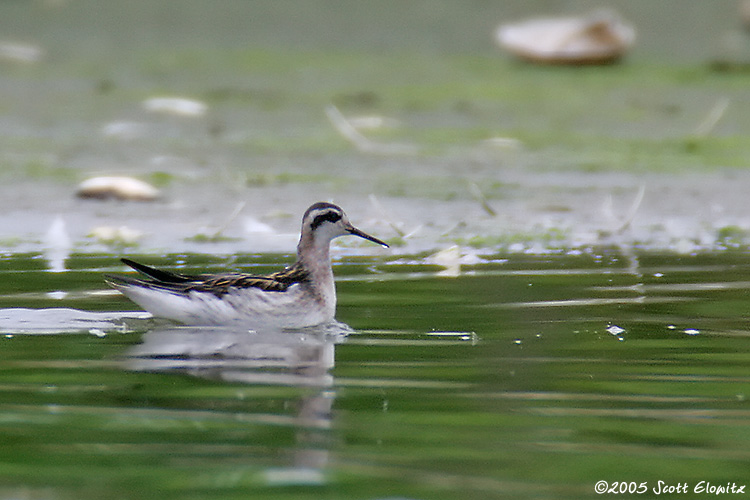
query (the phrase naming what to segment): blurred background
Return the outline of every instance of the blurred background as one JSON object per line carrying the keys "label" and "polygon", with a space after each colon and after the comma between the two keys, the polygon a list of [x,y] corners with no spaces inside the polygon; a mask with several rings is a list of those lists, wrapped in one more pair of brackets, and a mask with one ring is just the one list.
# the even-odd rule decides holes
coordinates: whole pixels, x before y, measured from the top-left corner
{"label": "blurred background", "polygon": [[[80,0],[1,1],[0,7],[0,241],[8,251],[35,250],[58,216],[75,249],[100,252],[128,245],[146,251],[192,250],[202,252],[291,251],[300,214],[313,201],[330,200],[343,205],[353,218],[412,252],[454,243],[485,247],[581,246],[601,243],[601,237],[630,221],[625,239],[658,248],[715,246],[723,229],[736,227],[743,239],[750,211],[743,188],[750,149],[747,89],[750,48],[739,1],[484,1],[345,2],[341,1],[103,2]],[[604,7],[635,30],[635,40],[616,63],[600,66],[537,65],[520,61],[495,41],[497,26],[539,17],[586,16]],[[81,182],[99,176],[132,176],[160,190],[152,203],[80,200],[75,196]]]}
{"label": "blurred background", "polygon": [[[750,209],[750,43],[741,1],[625,0],[197,1],[0,0],[0,499],[159,498],[523,499],[598,498],[595,483],[614,488],[682,484],[745,485],[750,458],[748,350]],[[339,298],[337,315],[352,331],[259,333],[208,328],[186,329],[148,318],[103,282],[103,274],[124,272],[119,255],[182,272],[272,272],[291,262],[304,209],[318,200],[340,203],[355,225],[392,245],[388,250],[354,238],[337,238],[333,253]],[[614,45],[608,61],[575,51]],[[516,45],[499,36],[510,28]]]}

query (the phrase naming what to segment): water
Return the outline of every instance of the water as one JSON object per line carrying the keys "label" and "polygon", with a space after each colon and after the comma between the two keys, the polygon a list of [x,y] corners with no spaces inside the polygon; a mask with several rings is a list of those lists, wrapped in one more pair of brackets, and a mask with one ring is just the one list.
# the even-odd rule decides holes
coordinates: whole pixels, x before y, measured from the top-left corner
{"label": "water", "polygon": [[[420,255],[385,258],[347,258],[337,264],[340,325],[321,331],[270,333],[180,327],[137,316],[125,299],[105,293],[100,274],[120,269],[110,255],[73,255],[67,272],[49,273],[38,255],[10,255],[0,260],[0,315],[3,338],[0,374],[0,498],[589,498],[601,479],[616,487],[647,487],[649,498],[660,485],[688,484],[689,497],[707,498],[692,492],[698,486],[748,483],[750,452],[750,354],[747,323],[750,262],[745,254],[728,252],[684,256],[627,251],[611,248],[571,255],[495,255],[463,267],[452,277]],[[233,268],[263,272],[275,269],[285,256],[236,257]],[[183,255],[166,260],[206,269],[223,265],[218,257]]]}
{"label": "water", "polygon": [[[492,34],[499,24],[529,17],[585,13],[601,5],[593,2],[448,0],[407,4],[393,0],[364,5],[331,0],[301,2],[225,0],[220,8],[199,0],[176,3],[60,1],[0,3],[0,248],[18,253],[36,251],[50,233],[63,236],[73,251],[84,253],[129,250],[150,254],[177,253],[287,252],[295,247],[300,215],[314,202],[327,199],[343,206],[353,221],[390,242],[408,233],[409,251],[436,250],[448,242],[492,248],[519,242],[559,242],[562,249],[601,244],[600,233],[613,233],[629,222],[628,242],[664,249],[714,249],[736,242],[750,244],[747,159],[750,155],[750,103],[741,52],[736,71],[711,71],[711,62],[726,55],[721,47],[728,34],[744,38],[735,0],[705,2],[622,0],[608,2],[638,28],[638,43],[622,64],[601,68],[540,67],[520,64],[495,45]],[[163,197],[151,204],[100,203],[74,196],[81,181],[100,175],[130,175],[159,187]],[[331,104],[352,123],[381,122],[358,130],[374,147],[360,152],[329,120]],[[3,46],[23,43],[40,52],[36,61],[2,57]],[[168,98],[196,104],[206,113],[154,109],[153,100]]]}
{"label": "water", "polygon": [[[499,23],[526,17],[585,12],[599,3],[546,1],[373,3],[252,1],[156,3],[75,1],[0,2],[0,45],[21,42],[40,54],[36,61],[3,60],[0,78],[0,344],[0,499],[395,498],[592,498],[597,482],[645,499],[671,487],[681,497],[716,497],[709,484],[750,483],[748,304],[748,212],[746,60],[740,28],[736,0],[705,2],[623,0],[609,2],[638,29],[638,43],[622,65],[600,68],[540,68],[519,64],[494,46],[491,35]],[[296,242],[300,214],[319,199],[339,202],[358,226],[394,244],[395,257],[351,257],[379,250],[359,246],[337,264],[340,324],[323,331],[252,333],[218,329],[188,329],[144,318],[128,301],[105,290],[102,273],[123,271],[114,254],[141,254],[141,261],[205,270],[274,271],[281,267]],[[81,180],[103,174],[132,175],[157,184],[164,196],[152,204],[100,203],[74,198]],[[359,151],[337,133],[324,112],[332,103],[349,119],[374,115],[394,124],[362,133],[377,144],[414,146],[415,155],[387,147],[377,155]],[[169,96],[198,100],[209,109],[203,117],[158,114],[144,106],[150,99]],[[697,132],[722,102],[726,112],[710,133]],[[727,72],[710,69],[727,58]]]}

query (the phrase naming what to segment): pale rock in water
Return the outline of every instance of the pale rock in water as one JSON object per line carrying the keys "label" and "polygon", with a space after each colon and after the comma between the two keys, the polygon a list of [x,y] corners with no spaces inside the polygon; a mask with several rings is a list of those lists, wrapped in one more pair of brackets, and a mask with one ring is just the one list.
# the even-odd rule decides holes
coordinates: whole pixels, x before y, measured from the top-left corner
{"label": "pale rock in water", "polygon": [[78,187],[77,196],[81,198],[106,199],[115,199],[137,201],[151,201],[157,199],[160,194],[158,189],[145,182],[135,178],[120,176],[102,176],[88,179],[81,183]]}
{"label": "pale rock in water", "polygon": [[635,41],[635,31],[633,27],[621,21],[617,15],[609,11],[599,11],[587,16],[577,17],[543,18],[502,25],[496,30],[495,37],[498,44],[519,58],[536,63],[581,65],[582,64],[602,64],[614,62],[623,56]]}

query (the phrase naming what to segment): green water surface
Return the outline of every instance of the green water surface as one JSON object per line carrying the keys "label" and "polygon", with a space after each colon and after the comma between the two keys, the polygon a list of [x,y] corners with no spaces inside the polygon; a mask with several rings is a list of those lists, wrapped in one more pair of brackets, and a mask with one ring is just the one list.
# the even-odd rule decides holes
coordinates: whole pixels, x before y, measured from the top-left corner
{"label": "green water surface", "polygon": [[[578,14],[598,4],[544,0],[369,2],[258,0],[158,2],[0,1],[0,50],[19,42],[39,51],[37,61],[0,60],[0,499],[508,499],[655,498],[673,486],[672,498],[726,498],[697,488],[730,484],[750,488],[750,260],[744,184],[750,155],[747,52],[722,46],[728,33],[745,44],[735,1],[617,0],[610,2],[637,30],[637,43],[621,65],[583,68],[524,66],[495,45],[492,34],[499,24],[535,16]],[[331,200],[344,206],[355,224],[393,244],[393,257],[352,257],[371,250],[352,246],[336,263],[341,327],[301,332],[254,332],[180,327],[135,315],[135,306],[105,287],[102,274],[125,271],[114,254],[125,250],[146,263],[197,272],[279,270],[292,257],[266,253],[295,246],[276,237],[297,232],[300,213],[317,200]],[[161,187],[164,197],[151,205],[76,200],[77,183],[94,175],[130,175]],[[411,146],[410,154],[362,152],[335,130],[325,112],[332,104],[347,118],[370,116],[392,119],[394,124],[361,133],[376,144]],[[208,107],[201,117],[155,114],[143,108],[148,99],[165,96],[195,99]],[[137,241],[102,241],[94,236],[99,226],[136,229]],[[471,264],[442,267],[429,254],[453,245]],[[73,252],[61,272],[50,272],[43,249]],[[247,230],[247,219],[268,223],[268,235]],[[598,481],[614,493],[597,495]],[[631,202],[643,186],[643,204]],[[608,198],[614,221],[605,219]]]}
{"label": "green water surface", "polygon": [[[708,498],[691,492],[700,482],[748,484],[750,455],[750,353],[747,324],[750,259],[745,252],[678,256],[603,249],[576,254],[491,256],[451,277],[419,256],[384,259],[345,259],[337,264],[340,320],[354,329],[347,337],[333,332],[257,333],[181,328],[155,320],[130,321],[115,328],[93,328],[75,333],[20,334],[4,326],[0,357],[0,490],[3,498],[593,498],[596,481],[647,483],[649,498],[660,484],[688,483],[691,498]],[[47,273],[36,254],[0,259],[0,313],[16,307],[119,311],[135,307],[120,296],[103,294],[102,273],[121,269],[110,256],[72,256],[67,273]],[[258,273],[273,270],[285,257],[238,256],[229,267]],[[194,255],[163,258],[161,264],[187,266],[187,272],[221,266],[221,258]],[[24,326],[33,327],[39,311],[28,310]],[[66,297],[49,298],[54,289],[68,292]]]}

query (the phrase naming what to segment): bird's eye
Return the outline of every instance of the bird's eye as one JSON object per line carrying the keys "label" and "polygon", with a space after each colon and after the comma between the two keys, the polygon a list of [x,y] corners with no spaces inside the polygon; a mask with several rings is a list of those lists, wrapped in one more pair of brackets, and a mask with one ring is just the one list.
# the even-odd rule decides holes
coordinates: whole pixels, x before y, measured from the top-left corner
{"label": "bird's eye", "polygon": [[311,229],[315,229],[325,222],[335,223],[341,220],[342,216],[341,213],[334,211],[326,211],[314,217],[311,225]]}

